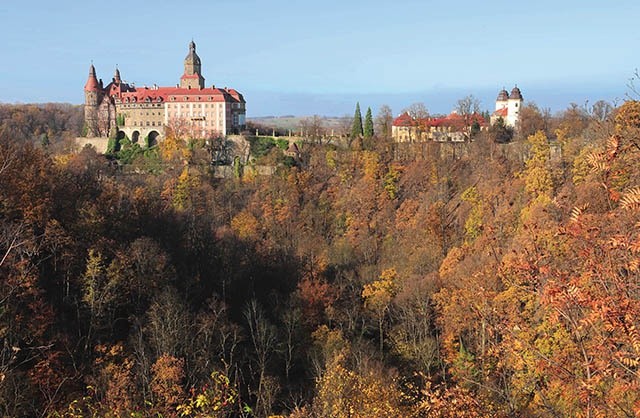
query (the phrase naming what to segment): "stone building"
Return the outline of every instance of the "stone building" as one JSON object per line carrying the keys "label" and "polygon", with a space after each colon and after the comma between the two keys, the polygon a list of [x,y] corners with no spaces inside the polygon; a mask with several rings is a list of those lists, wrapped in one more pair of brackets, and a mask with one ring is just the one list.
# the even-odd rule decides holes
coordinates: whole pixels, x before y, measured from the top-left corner
{"label": "stone building", "polygon": [[89,76],[84,88],[85,96],[85,121],[88,137],[105,137],[116,131],[121,138],[127,137],[134,143],[151,146],[163,139],[168,129],[173,129],[177,134],[197,138],[219,137],[238,133],[245,128],[246,109],[244,97],[237,90],[226,88],[206,87],[201,71],[201,61],[196,52],[196,44],[192,41],[189,45],[189,51],[184,61],[184,72],[177,87],[139,87],[124,82],[117,67],[111,82],[106,86],[97,78],[94,66],[90,66]]}
{"label": "stone building", "polygon": [[495,110],[491,117],[491,124],[493,125],[500,118],[502,118],[506,126],[517,128],[520,116],[520,112],[523,102],[523,98],[520,90],[516,85],[512,90],[510,94],[503,88],[499,93],[496,102]]}

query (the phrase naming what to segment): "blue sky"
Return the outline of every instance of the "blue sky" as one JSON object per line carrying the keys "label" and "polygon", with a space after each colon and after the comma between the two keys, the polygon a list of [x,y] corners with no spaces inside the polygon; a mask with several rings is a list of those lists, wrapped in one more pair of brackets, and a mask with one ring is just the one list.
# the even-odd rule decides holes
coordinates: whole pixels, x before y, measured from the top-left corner
{"label": "blue sky", "polygon": [[356,101],[375,110],[382,104],[389,104],[395,113],[413,102],[421,101],[434,113],[446,113],[454,107],[456,100],[471,93],[481,100],[484,108],[492,108],[498,89],[518,84],[526,99],[558,111],[572,102],[625,99],[628,80],[640,65],[638,20],[640,16],[640,1],[621,0],[609,2],[585,0],[491,1],[362,1],[350,0],[296,1],[218,0],[149,1],[131,0],[124,2],[61,0],[26,0],[19,2],[1,1],[0,12],[0,102],[62,102],[81,103],[89,64],[93,60],[100,78],[110,80],[117,63],[125,80],[143,84],[173,85],[178,82],[190,39],[196,40],[207,85],[234,87],[245,94],[249,116],[296,114],[342,115],[352,113]]}

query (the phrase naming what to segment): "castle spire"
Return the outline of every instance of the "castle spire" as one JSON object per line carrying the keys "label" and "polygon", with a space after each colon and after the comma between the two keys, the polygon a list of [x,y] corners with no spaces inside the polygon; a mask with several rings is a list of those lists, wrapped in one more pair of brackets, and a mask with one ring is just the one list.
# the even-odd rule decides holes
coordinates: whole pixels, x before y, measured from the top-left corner
{"label": "castle spire", "polygon": [[201,74],[201,62],[199,57],[196,52],[196,43],[192,40],[189,44],[189,51],[184,61],[184,72],[180,82],[180,88],[197,88],[201,89],[204,88],[204,78]]}
{"label": "castle spire", "polygon": [[114,77],[114,81],[119,84],[120,82],[121,84],[121,77],[117,64],[116,65],[115,73]]}
{"label": "castle spire", "polygon": [[90,69],[88,79],[84,87],[85,91],[97,91],[99,88],[99,84],[96,75],[95,66],[94,68],[93,62],[90,66]]}

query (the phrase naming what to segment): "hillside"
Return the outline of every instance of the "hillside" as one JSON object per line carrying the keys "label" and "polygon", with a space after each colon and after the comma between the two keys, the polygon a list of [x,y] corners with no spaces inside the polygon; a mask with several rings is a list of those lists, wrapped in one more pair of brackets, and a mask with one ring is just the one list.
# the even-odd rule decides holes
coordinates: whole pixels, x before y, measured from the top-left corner
{"label": "hillside", "polygon": [[[289,146],[280,139],[260,148],[259,162],[273,166],[272,175],[259,175],[235,162],[232,178],[215,178],[204,142],[170,136],[156,147],[136,153],[125,147],[106,158],[90,148],[75,151],[64,138],[79,134],[72,108],[55,127],[51,120],[64,113],[24,107],[1,108],[0,147],[0,359],[0,416],[15,417],[266,417],[277,414],[288,417],[521,417],[632,416],[640,414],[640,336],[640,101],[627,101],[611,112],[595,115],[573,107],[550,119],[532,123],[509,143],[496,143],[483,131],[459,153],[443,153],[438,142],[405,149],[400,161],[389,138],[355,139],[344,149],[314,141],[299,142],[299,155],[283,155]],[[266,118],[261,121],[295,124],[296,118]]]}

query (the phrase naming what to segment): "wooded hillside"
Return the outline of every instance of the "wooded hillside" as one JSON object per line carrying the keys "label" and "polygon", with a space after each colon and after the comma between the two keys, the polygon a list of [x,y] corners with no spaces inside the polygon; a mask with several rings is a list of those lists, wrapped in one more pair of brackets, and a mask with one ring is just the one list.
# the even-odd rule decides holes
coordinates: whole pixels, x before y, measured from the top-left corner
{"label": "wooded hillside", "polygon": [[425,159],[395,161],[389,139],[378,138],[345,150],[324,143],[301,146],[300,162],[292,167],[282,165],[274,176],[214,179],[199,144],[169,137],[153,153],[142,153],[131,162],[135,170],[123,170],[88,148],[76,153],[48,141],[79,130],[71,115],[54,127],[48,122],[26,127],[13,116],[3,118],[0,140],[0,415],[10,417],[227,417],[280,415],[294,417],[626,417],[640,415],[640,102],[628,101],[611,113],[589,114],[572,107],[551,122],[529,118],[526,135],[510,144],[497,144],[481,133],[464,154],[445,159],[437,149]]}

